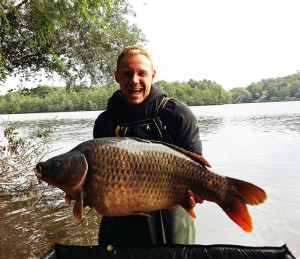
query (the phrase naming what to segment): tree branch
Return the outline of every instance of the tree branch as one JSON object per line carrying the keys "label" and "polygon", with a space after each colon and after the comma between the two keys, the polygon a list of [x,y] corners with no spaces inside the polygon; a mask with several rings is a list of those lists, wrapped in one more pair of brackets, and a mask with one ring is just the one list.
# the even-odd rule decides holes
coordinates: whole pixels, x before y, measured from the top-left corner
{"label": "tree branch", "polygon": [[23,0],[23,1],[14,7],[17,9],[18,9],[24,4],[30,0]]}
{"label": "tree branch", "polygon": [[15,60],[11,60],[10,62],[13,66],[24,65],[26,61],[26,60],[30,60],[31,58],[35,58],[36,61],[46,61],[46,59],[44,58],[40,58],[35,54],[31,55],[27,55]]}

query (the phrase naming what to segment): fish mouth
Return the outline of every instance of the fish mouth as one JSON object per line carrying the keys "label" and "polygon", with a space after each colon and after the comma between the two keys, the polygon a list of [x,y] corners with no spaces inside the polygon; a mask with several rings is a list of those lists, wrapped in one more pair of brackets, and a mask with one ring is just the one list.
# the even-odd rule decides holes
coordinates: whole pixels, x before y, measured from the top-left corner
{"label": "fish mouth", "polygon": [[41,174],[42,169],[40,165],[38,164],[34,169],[35,174],[40,181],[42,177],[42,172]]}

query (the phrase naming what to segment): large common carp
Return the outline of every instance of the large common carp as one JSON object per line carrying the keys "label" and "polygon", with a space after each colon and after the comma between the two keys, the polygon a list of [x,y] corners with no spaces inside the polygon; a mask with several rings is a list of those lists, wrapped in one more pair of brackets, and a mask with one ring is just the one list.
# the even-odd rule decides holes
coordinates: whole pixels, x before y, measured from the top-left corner
{"label": "large common carp", "polygon": [[196,217],[189,202],[188,189],[205,200],[217,203],[234,222],[247,232],[252,232],[252,221],[245,204],[256,205],[261,203],[267,198],[264,190],[250,183],[240,180],[222,176],[214,173],[206,168],[211,166],[203,157],[172,145],[156,141],[143,140],[136,138],[100,138],[83,142],[68,152],[50,159],[45,162],[38,163],[34,171],[38,178],[66,192],[66,201],[69,205],[71,199],[76,201],[73,211],[76,219],[81,221],[84,206],[94,207],[99,214],[106,216],[120,216],[146,213],[151,211],[170,208],[180,205],[192,216]]}

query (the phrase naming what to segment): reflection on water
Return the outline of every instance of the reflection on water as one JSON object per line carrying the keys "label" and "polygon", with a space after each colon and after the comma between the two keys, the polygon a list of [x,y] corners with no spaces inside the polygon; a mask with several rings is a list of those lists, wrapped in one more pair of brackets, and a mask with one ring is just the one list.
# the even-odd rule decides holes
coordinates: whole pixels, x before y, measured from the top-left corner
{"label": "reflection on water", "polygon": [[263,131],[267,131],[271,132],[272,131],[281,132],[294,131],[299,132],[300,128],[300,115],[294,114],[285,114],[283,115],[264,116],[260,116],[249,118],[249,123],[251,123],[257,129],[262,129],[263,127]]}
{"label": "reflection on water", "polygon": [[[56,242],[64,244],[85,245],[96,244],[99,225],[101,216],[97,214],[94,210],[88,215],[88,220],[78,226],[73,216],[72,207],[65,205],[63,193],[49,186],[43,185],[35,192],[26,193],[19,192],[11,195],[7,194],[6,197],[0,197],[1,215],[1,222],[0,227],[1,233],[0,242],[1,246],[0,253],[0,258],[37,258],[50,248],[50,245]],[[39,201],[39,195],[42,190],[46,190],[43,194],[44,198]],[[38,203],[34,206],[31,205],[38,201]],[[86,208],[85,212],[89,211]]]}
{"label": "reflection on water", "polygon": [[[250,207],[249,211],[253,219],[254,229],[251,234],[246,234],[230,220],[216,204],[205,202],[195,208],[197,218],[195,222],[197,234],[196,241],[201,244],[234,244],[260,246],[280,246],[286,243],[295,255],[300,255],[300,223],[297,216],[300,211],[300,192],[299,188],[300,178],[299,170],[300,136],[300,102],[290,102],[288,103],[270,103],[191,107],[198,120],[203,147],[204,157],[212,164],[212,170],[220,174],[242,179],[252,182],[264,188],[268,195],[267,201],[262,205],[255,207]],[[65,206],[63,193],[42,183],[35,191],[19,193],[18,195],[0,194],[0,211],[2,219],[0,223],[0,258],[36,258],[45,252],[54,243],[82,245],[91,245],[97,243],[98,230],[100,218],[93,210],[88,216],[88,220],[78,227],[72,215],[72,207]],[[59,113],[20,115],[0,115],[0,119],[15,121],[19,123],[22,135],[38,127],[45,126],[54,129],[53,140],[53,148],[57,154],[67,151],[81,142],[92,138],[92,129],[99,112],[78,112],[76,113]],[[43,198],[36,205],[32,206],[39,198],[43,191]]]}
{"label": "reflection on water", "polygon": [[200,117],[198,115],[198,125],[199,127],[201,140],[203,141],[207,135],[212,135],[219,130],[224,127],[224,122],[225,118],[219,117],[214,117],[210,116]]}

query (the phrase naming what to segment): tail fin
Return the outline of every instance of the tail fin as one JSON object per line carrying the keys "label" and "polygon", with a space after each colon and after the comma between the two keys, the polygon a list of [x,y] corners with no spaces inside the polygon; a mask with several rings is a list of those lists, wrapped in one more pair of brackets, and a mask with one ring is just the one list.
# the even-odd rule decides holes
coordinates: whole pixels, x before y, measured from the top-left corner
{"label": "tail fin", "polygon": [[242,228],[245,232],[251,232],[253,227],[252,224],[252,220],[249,214],[246,204],[253,205],[257,205],[263,202],[267,197],[265,191],[259,187],[253,184],[240,180],[232,178],[227,177],[228,181],[229,188],[229,192],[226,199],[218,204],[231,219]]}
{"label": "tail fin", "polygon": [[231,186],[235,187],[237,191],[243,198],[245,203],[251,205],[257,205],[262,203],[266,200],[267,196],[264,190],[261,188],[251,183],[244,181],[228,177],[226,177],[229,183],[229,186]]}

